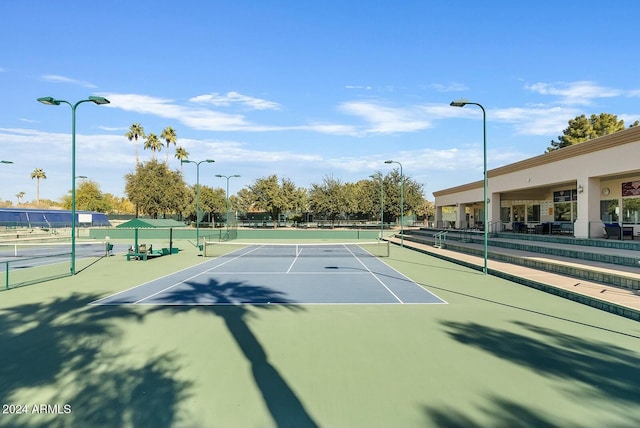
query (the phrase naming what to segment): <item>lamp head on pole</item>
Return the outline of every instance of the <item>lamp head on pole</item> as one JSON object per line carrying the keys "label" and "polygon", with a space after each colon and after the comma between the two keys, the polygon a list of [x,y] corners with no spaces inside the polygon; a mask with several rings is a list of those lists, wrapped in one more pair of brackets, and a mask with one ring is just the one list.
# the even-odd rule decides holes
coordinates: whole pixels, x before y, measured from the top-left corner
{"label": "lamp head on pole", "polygon": [[97,96],[89,96],[88,99],[96,104],[100,105],[109,104],[110,102],[109,100],[103,97]]}
{"label": "lamp head on pole", "polygon": [[37,101],[47,105],[60,105],[60,101],[51,97],[40,97],[42,98],[37,98]]}
{"label": "lamp head on pole", "polygon": [[460,107],[463,107],[469,103],[469,101],[465,99],[461,99],[459,100],[451,101],[450,106]]}
{"label": "lamp head on pole", "polygon": [[390,164],[396,162],[392,160],[387,160],[386,162],[385,160],[385,164]]}
{"label": "lamp head on pole", "polygon": [[181,162],[181,163],[185,164],[183,163],[190,163],[194,162],[187,159],[182,159]]}
{"label": "lamp head on pole", "polygon": [[4,160],[0,160],[0,163],[5,164],[13,164],[13,162],[11,161]]}
{"label": "lamp head on pole", "polygon": [[205,162],[209,163],[213,163],[216,161],[211,159],[206,159]]}

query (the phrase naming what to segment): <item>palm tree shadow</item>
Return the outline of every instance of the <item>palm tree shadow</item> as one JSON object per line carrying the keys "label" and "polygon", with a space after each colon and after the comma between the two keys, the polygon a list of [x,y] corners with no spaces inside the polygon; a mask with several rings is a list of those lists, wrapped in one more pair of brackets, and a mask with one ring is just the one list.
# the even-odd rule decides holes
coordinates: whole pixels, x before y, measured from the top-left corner
{"label": "palm tree shadow", "polygon": [[132,363],[131,354],[117,345],[123,333],[123,325],[141,321],[145,317],[130,307],[87,306],[88,302],[95,300],[99,295],[75,292],[72,296],[56,298],[49,302],[28,303],[0,309],[0,378],[2,382],[0,402],[11,403],[25,390],[56,390],[52,399],[59,403],[69,403],[71,412],[51,420],[36,420],[38,415],[11,420],[4,418],[6,426],[22,427],[37,426],[63,427],[68,426],[125,426],[131,421],[140,421],[136,426],[170,427],[178,422],[177,412],[181,402],[189,396],[190,382],[175,379],[178,366],[178,357],[172,353],[165,353],[139,363]]}
{"label": "palm tree shadow", "polygon": [[[490,426],[502,427],[523,428],[531,427],[542,428],[551,428],[559,426],[557,420],[550,420],[547,415],[542,414],[513,401],[493,396],[486,397],[490,405],[479,409],[487,418],[491,419]],[[428,405],[424,405],[422,409],[426,417],[432,422],[434,426],[453,428],[479,428],[487,426],[487,421],[481,422],[474,419],[452,406],[438,407]]]}
{"label": "palm tree shadow", "polygon": [[[178,290],[164,294],[162,300],[169,302],[177,302],[190,303],[188,306],[176,306],[172,304],[169,309],[178,312],[198,311],[221,317],[245,357],[250,364],[255,382],[277,427],[317,427],[318,425],[309,414],[302,402],[273,365],[257,337],[253,334],[246,319],[258,316],[251,308],[258,310],[278,310],[283,308],[293,311],[299,311],[303,308],[287,298],[285,294],[267,287],[240,282],[219,282],[211,278],[207,284],[187,282]],[[160,306],[154,310],[166,310],[168,307]],[[194,305],[189,302],[201,303]]]}
{"label": "palm tree shadow", "polygon": [[450,337],[459,342],[479,349],[559,381],[565,381],[567,388],[577,388],[573,395],[581,394],[583,399],[614,399],[620,403],[636,403],[640,392],[640,354],[604,341],[598,341],[568,334],[559,330],[542,327],[519,321],[513,321],[514,329],[521,328],[525,333],[496,328],[478,323],[442,322],[443,326]]}

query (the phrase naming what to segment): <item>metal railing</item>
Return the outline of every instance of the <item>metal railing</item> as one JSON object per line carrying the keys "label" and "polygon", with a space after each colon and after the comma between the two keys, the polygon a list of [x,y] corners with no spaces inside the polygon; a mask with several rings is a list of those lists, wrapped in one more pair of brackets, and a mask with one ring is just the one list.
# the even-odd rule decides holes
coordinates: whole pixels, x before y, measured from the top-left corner
{"label": "metal railing", "polygon": [[434,247],[439,248],[443,248],[445,244],[446,240],[446,237],[449,232],[447,231],[440,231],[434,235],[435,241]]}

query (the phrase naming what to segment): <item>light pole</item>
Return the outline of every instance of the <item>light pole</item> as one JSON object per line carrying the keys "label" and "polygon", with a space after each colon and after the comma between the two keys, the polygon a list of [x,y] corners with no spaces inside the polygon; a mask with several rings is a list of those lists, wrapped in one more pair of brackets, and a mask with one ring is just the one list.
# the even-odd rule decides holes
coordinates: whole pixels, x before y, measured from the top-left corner
{"label": "light pole", "polygon": [[392,160],[388,160],[384,162],[387,164],[397,163],[400,167],[400,208],[401,212],[400,214],[401,220],[400,218],[401,232],[401,247],[403,247],[403,239],[404,235],[403,231],[404,217],[404,194],[403,181],[404,183],[402,163]]}
{"label": "light pole", "polygon": [[225,192],[226,200],[226,219],[225,221],[226,225],[227,239],[229,239],[229,182],[230,178],[238,178],[242,176],[236,174],[227,176],[227,175],[216,174],[215,177],[222,178],[226,178],[226,194]]}
{"label": "light pole", "polygon": [[488,205],[487,196],[488,188],[487,165],[487,154],[486,131],[486,112],[484,108],[481,104],[462,99],[450,103],[451,106],[459,107],[463,107],[466,105],[476,105],[482,110],[483,116],[483,199],[484,219],[483,217],[484,227],[484,256],[483,273],[487,275],[488,243]]}
{"label": "light pole", "polygon": [[380,239],[381,241],[383,239],[384,225],[383,219],[384,209],[383,182],[383,178],[381,173],[380,173],[376,175],[370,175],[369,177],[380,180],[380,206],[381,204],[380,211],[380,220],[381,224]]}
{"label": "light pole", "polygon": [[199,179],[199,168],[201,163],[214,163],[215,161],[211,159],[207,159],[199,162],[193,161],[187,159],[183,159],[180,163],[192,163],[196,164],[197,175],[196,188],[196,245],[199,249],[199,222],[200,218],[199,214],[199,196],[200,192]]}
{"label": "light pole", "polygon": [[63,103],[69,105],[72,111],[72,169],[71,173],[72,178],[71,201],[71,265],[70,269],[71,275],[75,275],[75,241],[76,215],[75,211],[76,175],[75,171],[76,167],[76,109],[81,103],[92,102],[98,105],[110,104],[109,100],[103,97],[97,96],[90,96],[86,99],[81,100],[73,104],[67,100],[56,99],[52,97],[41,97],[36,100],[46,105],[53,105],[57,106]]}

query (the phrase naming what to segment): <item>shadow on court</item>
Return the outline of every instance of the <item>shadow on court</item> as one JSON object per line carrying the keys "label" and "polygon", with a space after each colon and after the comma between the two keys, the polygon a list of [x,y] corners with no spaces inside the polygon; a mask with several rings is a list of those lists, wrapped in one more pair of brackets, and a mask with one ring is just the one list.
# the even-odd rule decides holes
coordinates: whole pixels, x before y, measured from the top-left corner
{"label": "shadow on court", "polygon": [[[640,394],[640,354],[611,344],[564,333],[559,330],[542,327],[525,322],[513,321],[511,329],[500,329],[476,323],[442,322],[443,328],[450,337],[458,342],[484,351],[558,382],[558,390],[570,396],[571,400],[588,403],[608,402],[613,407],[625,408],[629,405],[635,405]],[[553,421],[546,420],[545,416],[514,402],[498,397],[488,397],[489,405],[482,409],[493,422],[493,426],[527,427],[532,426],[538,427],[567,426],[572,424],[568,421],[559,425],[557,420]],[[442,409],[424,405],[423,409],[427,417],[437,426],[458,427],[478,427],[484,425],[453,408]],[[628,426],[640,426],[640,416],[628,414]]]}
{"label": "shadow on court", "polygon": [[[553,422],[548,420],[544,415],[534,412],[518,403],[496,397],[488,397],[491,405],[483,410],[491,421],[491,426],[517,428],[528,428],[532,427],[541,428],[558,428],[557,421]],[[424,412],[433,426],[452,428],[483,428],[487,426],[486,423],[475,421],[452,406],[439,407],[423,406]]]}
{"label": "shadow on court", "polygon": [[[270,361],[268,356],[258,339],[250,329],[247,320],[258,315],[258,311],[288,310],[301,311],[302,307],[287,300],[282,293],[267,287],[235,282],[220,282],[212,279],[207,283],[184,282],[180,289],[163,294],[163,299],[172,302],[208,302],[202,306],[158,306],[156,311],[170,310],[181,313],[195,311],[221,317],[238,346],[250,364],[254,380],[277,427],[317,427],[318,425],[307,411],[304,405]],[[267,304],[274,301],[280,304]],[[211,305],[211,301],[217,304]]]}
{"label": "shadow on court", "polygon": [[[42,426],[55,427],[78,426],[137,426],[170,427],[178,423],[176,412],[181,402],[189,397],[190,383],[173,378],[179,367],[179,358],[171,353],[155,355],[137,364],[131,361],[138,361],[117,345],[124,331],[120,326],[141,321],[143,317],[126,306],[86,306],[99,295],[75,293],[67,298],[59,298],[47,303],[24,304],[0,310],[0,377],[2,384],[0,391],[0,402],[33,405],[41,403],[60,406],[54,415],[35,414],[30,406],[26,414],[2,415],[3,426],[22,427]],[[64,412],[64,404],[70,404],[70,412]]]}

